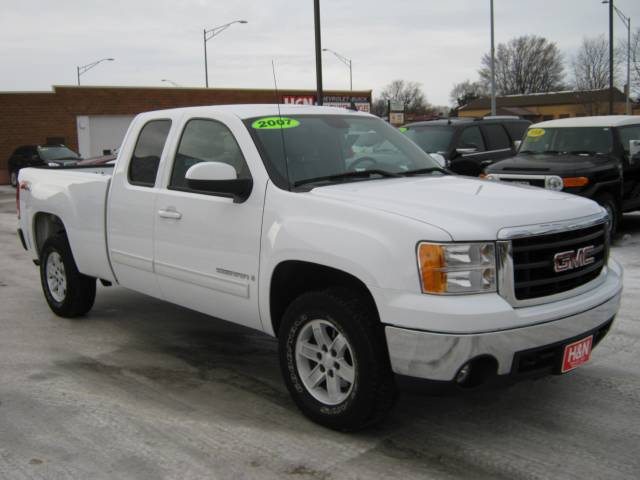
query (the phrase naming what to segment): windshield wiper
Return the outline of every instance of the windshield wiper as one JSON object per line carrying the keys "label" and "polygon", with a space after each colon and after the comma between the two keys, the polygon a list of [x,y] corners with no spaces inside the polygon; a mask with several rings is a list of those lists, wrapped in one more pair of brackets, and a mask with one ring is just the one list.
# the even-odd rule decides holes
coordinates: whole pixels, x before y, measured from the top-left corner
{"label": "windshield wiper", "polygon": [[424,168],[400,172],[400,175],[405,176],[411,176],[415,175],[426,174],[435,172],[439,172],[444,174],[448,174],[450,173],[446,170],[440,167],[427,167],[429,168]]}
{"label": "windshield wiper", "polygon": [[368,169],[370,170],[352,171],[331,175],[305,179],[294,182],[294,187],[297,187],[306,184],[324,181],[329,181],[353,178],[367,178],[373,175],[378,175],[382,177],[397,177],[400,175],[383,170],[375,169]]}

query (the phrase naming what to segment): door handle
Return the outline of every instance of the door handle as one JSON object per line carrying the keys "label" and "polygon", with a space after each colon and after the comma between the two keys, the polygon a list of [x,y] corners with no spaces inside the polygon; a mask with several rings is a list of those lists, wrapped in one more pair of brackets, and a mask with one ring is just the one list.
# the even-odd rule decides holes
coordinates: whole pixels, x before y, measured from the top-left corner
{"label": "door handle", "polygon": [[181,213],[174,210],[168,210],[162,209],[158,211],[158,215],[163,218],[173,219],[177,220],[181,219],[182,215]]}

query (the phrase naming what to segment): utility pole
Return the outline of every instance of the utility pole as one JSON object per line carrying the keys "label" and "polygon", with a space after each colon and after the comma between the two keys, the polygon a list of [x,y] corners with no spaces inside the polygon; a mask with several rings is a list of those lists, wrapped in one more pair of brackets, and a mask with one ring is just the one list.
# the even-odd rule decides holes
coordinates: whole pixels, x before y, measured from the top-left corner
{"label": "utility pole", "polygon": [[627,45],[627,70],[626,95],[626,108],[625,110],[627,115],[631,115],[631,110],[630,97],[631,93],[630,76],[630,67],[631,57],[631,18],[627,17],[628,38]]}
{"label": "utility pole", "polygon": [[323,105],[323,97],[322,74],[322,52],[321,41],[320,18],[320,7],[319,0],[314,0],[314,14],[315,36],[316,73],[317,83],[317,105]]}
{"label": "utility pole", "polygon": [[494,28],[494,4],[493,0],[490,0],[490,12],[491,34],[491,61],[490,65],[491,73],[491,115],[494,116],[497,114],[496,103],[496,95],[495,72],[495,51]]}

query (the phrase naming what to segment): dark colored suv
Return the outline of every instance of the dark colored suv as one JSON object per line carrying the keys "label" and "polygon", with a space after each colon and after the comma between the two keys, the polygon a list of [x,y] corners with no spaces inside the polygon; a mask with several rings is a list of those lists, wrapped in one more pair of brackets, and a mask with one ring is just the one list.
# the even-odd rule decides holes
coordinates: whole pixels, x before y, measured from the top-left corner
{"label": "dark colored suv", "polygon": [[8,171],[11,185],[17,187],[18,173],[21,168],[39,166],[65,166],[74,164],[82,159],[79,155],[65,146],[60,144],[54,145],[24,145],[17,148],[10,157],[8,161]]}
{"label": "dark colored suv", "polygon": [[441,160],[449,170],[462,175],[478,176],[488,166],[497,161],[515,155],[518,145],[531,122],[517,117],[503,116],[477,118],[457,118],[434,120],[408,124],[399,129],[403,132],[426,152],[432,154]]}
{"label": "dark colored suv", "polygon": [[611,231],[615,232],[622,213],[640,210],[640,116],[625,116],[601,116],[558,119],[532,125],[523,142],[517,156],[495,163],[486,169],[486,178],[490,180],[524,184],[570,193],[593,199],[604,207],[609,213]]}

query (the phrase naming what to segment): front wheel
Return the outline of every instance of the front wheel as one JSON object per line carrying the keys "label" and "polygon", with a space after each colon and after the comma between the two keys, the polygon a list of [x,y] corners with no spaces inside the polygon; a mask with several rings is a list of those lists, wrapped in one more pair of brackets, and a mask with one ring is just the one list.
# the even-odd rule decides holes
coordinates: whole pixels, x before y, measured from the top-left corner
{"label": "front wheel", "polygon": [[296,404],[305,415],[317,423],[336,430],[347,431],[360,429],[380,421],[395,403],[396,389],[389,362],[384,333],[376,312],[370,301],[358,292],[337,288],[306,293],[295,299],[286,310],[279,332],[279,349],[281,369],[287,386]]}
{"label": "front wheel", "polygon": [[56,315],[69,318],[85,315],[93,306],[96,293],[96,279],[82,274],[78,270],[72,255],[66,236],[58,235],[47,240],[44,245],[40,257],[40,273],[43,292],[48,305]]}
{"label": "front wheel", "polygon": [[17,187],[18,183],[18,174],[17,170],[12,169],[9,173],[10,178],[10,182],[11,186],[16,187]]}
{"label": "front wheel", "polygon": [[612,238],[617,231],[619,221],[621,214],[615,201],[612,195],[608,194],[602,194],[595,198],[596,202],[602,206],[607,211],[609,218],[609,233]]}

